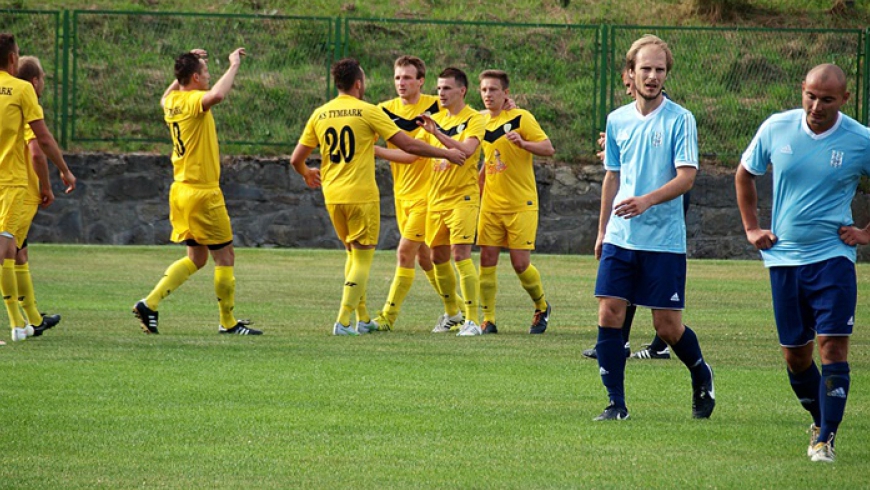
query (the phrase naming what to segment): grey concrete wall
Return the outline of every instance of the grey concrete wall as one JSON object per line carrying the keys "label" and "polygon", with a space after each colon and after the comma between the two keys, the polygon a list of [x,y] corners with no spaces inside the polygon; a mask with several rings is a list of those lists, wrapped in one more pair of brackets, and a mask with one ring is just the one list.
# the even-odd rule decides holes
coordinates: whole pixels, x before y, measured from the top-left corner
{"label": "grey concrete wall", "polygon": [[[57,201],[50,207],[38,213],[30,233],[30,243],[48,242],[102,244],[166,244],[170,234],[167,198],[172,178],[172,167],[168,157],[160,155],[67,154],[68,163],[79,179],[78,189],[71,195],[63,195],[60,180],[52,175]],[[294,247],[341,248],[326,213],[321,192],[308,189],[286,160],[238,157],[223,159],[222,186],[233,225],[236,245],[250,247]],[[542,164],[536,171],[541,206],[537,252],[591,254],[596,237],[603,168],[599,165],[555,166]],[[757,258],[757,254],[745,239],[736,205],[732,176],[728,172],[701,171],[691,194],[692,205],[687,219],[688,253],[693,258]],[[391,177],[387,165],[379,163],[377,176],[381,192],[382,229],[379,248],[395,248],[399,238],[395,222]],[[870,222],[870,196],[859,194],[853,203],[854,217],[859,224]],[[760,215],[769,222],[770,208],[770,176],[759,179]],[[870,258],[869,246],[858,252],[864,261]]]}

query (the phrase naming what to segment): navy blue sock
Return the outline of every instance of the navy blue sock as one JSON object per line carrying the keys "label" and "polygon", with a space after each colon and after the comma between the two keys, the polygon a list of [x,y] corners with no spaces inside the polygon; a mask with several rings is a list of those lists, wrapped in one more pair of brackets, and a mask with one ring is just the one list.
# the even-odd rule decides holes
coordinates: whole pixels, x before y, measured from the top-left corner
{"label": "navy blue sock", "polygon": [[616,406],[625,407],[624,378],[626,360],[622,335],[620,329],[598,327],[598,340],[595,348],[603,384],[607,390],[610,401]]}
{"label": "navy blue sock", "polygon": [[812,416],[815,426],[819,427],[822,425],[821,406],[819,401],[820,391],[821,375],[816,365],[813,361],[809,368],[800,373],[794,373],[789,370],[787,370],[791,387],[802,405]]}
{"label": "navy blue sock", "polygon": [[652,341],[650,345],[650,349],[657,352],[666,349],[667,345],[657,334]]}
{"label": "navy blue sock", "polygon": [[821,401],[821,407],[822,423],[818,442],[827,441],[831,435],[836,433],[844,413],[850,385],[850,368],[848,362],[822,364],[821,379],[819,397]]}
{"label": "navy blue sock", "polygon": [[672,350],[677,357],[687,366],[691,374],[693,389],[710,381],[711,374],[704,361],[699,343],[695,333],[686,325],[685,330],[679,341],[672,345]]}
{"label": "navy blue sock", "polygon": [[632,305],[628,305],[626,309],[626,313],[622,327],[622,337],[625,344],[629,343],[630,334],[634,317],[638,306]]}

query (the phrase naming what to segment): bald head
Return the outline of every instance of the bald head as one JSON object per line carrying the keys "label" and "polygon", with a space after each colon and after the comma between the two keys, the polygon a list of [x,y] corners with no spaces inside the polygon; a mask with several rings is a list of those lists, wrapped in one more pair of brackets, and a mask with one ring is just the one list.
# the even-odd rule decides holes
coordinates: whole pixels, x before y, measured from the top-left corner
{"label": "bald head", "polygon": [[839,118],[839,112],[841,108],[849,99],[849,94],[846,88],[846,81],[844,72],[837,66],[830,64],[825,64],[817,66],[809,71],[802,85],[802,104],[806,114],[806,121],[810,129],[817,134],[821,134],[834,126]]}
{"label": "bald head", "polygon": [[807,84],[813,85],[818,84],[839,89],[844,93],[846,90],[846,76],[842,69],[836,65],[832,64],[821,64],[811,69],[807,74],[805,80]]}

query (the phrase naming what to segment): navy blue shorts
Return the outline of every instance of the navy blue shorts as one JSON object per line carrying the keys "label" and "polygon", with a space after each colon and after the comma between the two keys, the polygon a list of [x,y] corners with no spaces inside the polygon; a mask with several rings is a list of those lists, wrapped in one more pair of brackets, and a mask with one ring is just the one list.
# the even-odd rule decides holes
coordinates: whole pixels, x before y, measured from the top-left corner
{"label": "navy blue shorts", "polygon": [[685,307],[686,254],[630,250],[608,243],[604,243],[595,288],[595,297],[611,297],[624,299],[631,304],[647,307],[652,309],[681,310]]}
{"label": "navy blue shorts", "polygon": [[814,340],[816,335],[833,336],[848,336],[852,334],[857,300],[857,282],[855,264],[845,257],[837,257],[820,262],[799,266],[770,267],[769,271],[771,282],[774,312],[780,344],[785,347],[797,347],[805,345]]}

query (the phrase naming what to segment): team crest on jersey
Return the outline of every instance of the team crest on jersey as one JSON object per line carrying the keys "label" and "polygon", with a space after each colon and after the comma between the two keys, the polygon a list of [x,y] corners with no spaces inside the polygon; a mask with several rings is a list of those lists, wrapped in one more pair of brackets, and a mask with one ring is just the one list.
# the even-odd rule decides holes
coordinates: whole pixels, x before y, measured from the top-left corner
{"label": "team crest on jersey", "polygon": [[658,147],[662,145],[663,141],[663,136],[662,132],[656,132],[652,134],[652,144],[654,147]]}
{"label": "team crest on jersey", "polygon": [[511,123],[505,123],[503,127],[505,133],[507,133],[511,131],[512,127]]}
{"label": "team crest on jersey", "polygon": [[454,129],[456,129],[456,133],[459,134],[463,132],[466,126],[465,127],[465,123],[459,125]]}
{"label": "team crest on jersey", "polygon": [[832,154],[830,162],[830,166],[834,168],[838,168],[842,167],[844,152],[835,150],[832,150]]}

